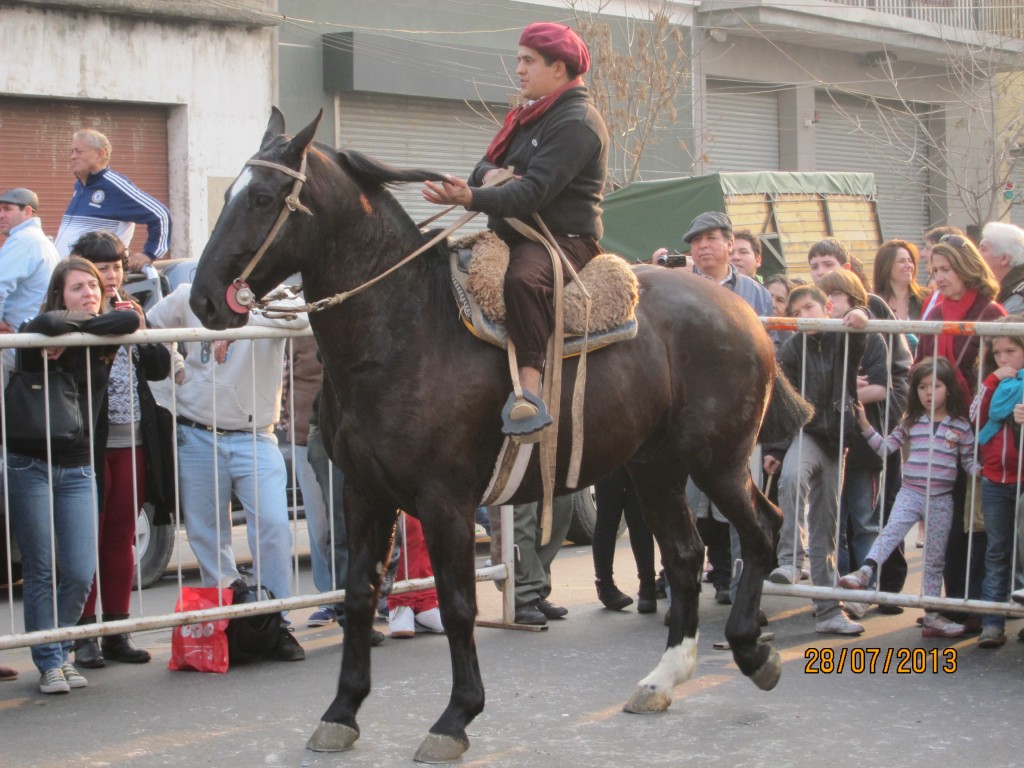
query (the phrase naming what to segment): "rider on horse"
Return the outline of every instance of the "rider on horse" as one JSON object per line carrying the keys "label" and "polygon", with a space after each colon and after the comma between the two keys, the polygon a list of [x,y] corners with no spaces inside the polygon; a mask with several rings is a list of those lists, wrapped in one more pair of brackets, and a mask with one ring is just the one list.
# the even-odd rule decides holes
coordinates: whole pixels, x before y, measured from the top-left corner
{"label": "rider on horse", "polygon": [[[559,248],[577,272],[602,250],[598,242],[603,232],[600,207],[607,174],[608,132],[581,77],[590,67],[590,54],[584,41],[570,28],[556,23],[534,23],[527,26],[519,39],[516,72],[520,79],[520,92],[526,103],[509,112],[502,127],[467,181],[451,176],[442,184],[426,181],[423,198],[440,205],[456,204],[488,214],[488,225],[511,249],[505,287],[508,333],[516,351],[525,401],[517,401],[513,392],[505,406],[505,420],[514,435],[537,432],[552,421],[539,393],[547,343],[554,329],[553,268],[547,248],[519,234],[504,218],[529,219],[537,213],[552,233]],[[500,186],[485,186],[506,168],[512,169],[516,178]]]}

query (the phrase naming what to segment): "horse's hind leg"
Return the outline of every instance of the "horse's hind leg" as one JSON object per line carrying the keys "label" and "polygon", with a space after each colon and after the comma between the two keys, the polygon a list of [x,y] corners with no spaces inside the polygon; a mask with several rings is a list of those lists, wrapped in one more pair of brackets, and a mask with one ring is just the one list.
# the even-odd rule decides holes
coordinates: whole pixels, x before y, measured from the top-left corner
{"label": "horse's hind leg", "polygon": [[397,515],[394,509],[371,506],[362,494],[355,490],[350,482],[345,483],[345,495],[347,535],[350,547],[348,575],[346,589],[344,638],[342,660],[336,696],[323,715],[319,724],[306,745],[312,751],[335,752],[350,749],[359,737],[356,715],[361,704],[370,691],[370,654],[372,625],[380,583],[391,544]]}
{"label": "horse's hind leg", "polygon": [[760,625],[758,614],[763,583],[770,567],[772,532],[779,524],[777,513],[765,497],[753,485],[746,464],[727,471],[721,466],[707,473],[695,474],[693,479],[736,529],[740,540],[743,567],[735,600],[726,624],[725,633],[739,669],[760,688],[770,691],[777,684],[781,671],[781,661],[777,653],[767,644],[759,643]]}
{"label": "horse's hind leg", "polygon": [[443,625],[448,638],[452,667],[452,688],[448,705],[422,742],[415,755],[415,761],[429,763],[449,762],[459,758],[470,747],[466,727],[484,708],[484,692],[474,640],[474,629],[476,614],[476,587],[474,558],[475,540],[472,506],[462,510],[424,502],[420,516],[434,572]]}
{"label": "horse's hind leg", "polygon": [[635,691],[623,708],[627,712],[644,713],[665,711],[671,703],[674,687],[692,678],[695,670],[698,634],[698,605],[704,548],[685,500],[686,477],[678,470],[679,462],[658,462],[646,464],[630,464],[628,468],[637,492],[644,518],[659,544],[668,582],[671,588],[670,623],[666,650],[654,670],[639,682]]}

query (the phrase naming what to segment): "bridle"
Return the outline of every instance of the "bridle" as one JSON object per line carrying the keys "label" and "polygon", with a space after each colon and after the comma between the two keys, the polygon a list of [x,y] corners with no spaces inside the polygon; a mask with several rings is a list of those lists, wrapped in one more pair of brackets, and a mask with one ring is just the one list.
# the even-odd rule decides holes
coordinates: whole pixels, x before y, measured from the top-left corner
{"label": "bridle", "polygon": [[226,300],[229,307],[238,314],[247,314],[252,310],[259,308],[259,303],[246,281],[264,255],[291,213],[297,210],[312,217],[312,211],[300,202],[299,196],[306,179],[307,155],[304,151],[299,171],[295,171],[283,165],[269,161],[252,158],[247,161],[245,166],[254,166],[267,167],[281,172],[295,179],[291,192],[285,198],[283,207],[275,223],[261,246],[254,255],[240,275],[227,287]]}
{"label": "bridle", "polygon": [[[246,166],[260,166],[277,170],[295,179],[291,193],[284,200],[285,205],[263,243],[242,272],[226,289],[226,301],[230,309],[240,315],[258,311],[271,318],[293,318],[299,313],[311,313],[323,311],[367,289],[431,248],[478,215],[479,211],[469,211],[404,258],[377,276],[349,291],[341,292],[314,302],[299,305],[289,304],[274,305],[270,302],[277,299],[294,297],[302,288],[294,286],[286,287],[283,292],[276,291],[268,296],[267,300],[259,301],[246,281],[273,241],[290,214],[296,210],[312,216],[312,212],[299,201],[299,194],[306,179],[307,156],[304,152],[299,171],[295,171],[283,165],[265,160],[251,159],[246,162]],[[487,186],[504,184],[514,177],[509,171],[490,182]],[[427,221],[431,222],[457,207],[453,206]]]}

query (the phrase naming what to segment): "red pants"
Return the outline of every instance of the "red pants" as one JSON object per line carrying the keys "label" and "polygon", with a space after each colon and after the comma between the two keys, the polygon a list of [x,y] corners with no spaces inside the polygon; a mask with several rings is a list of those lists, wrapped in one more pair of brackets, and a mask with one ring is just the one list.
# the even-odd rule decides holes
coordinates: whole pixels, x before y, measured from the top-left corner
{"label": "red pants", "polygon": [[[553,286],[554,275],[550,255],[544,246],[526,239],[509,243],[510,255],[504,286],[507,327],[511,339],[515,345],[519,366],[544,370],[548,340],[554,329]],[[555,239],[577,272],[602,250],[596,240],[590,237],[571,237],[556,235]],[[563,268],[563,276],[565,283],[571,279]]]}
{"label": "red pants", "polygon": [[[104,497],[101,503],[98,528],[99,548],[98,571],[102,606],[104,614],[128,614],[134,571],[134,558],[133,549],[137,516],[146,493],[145,449],[139,445],[134,449],[136,482],[132,481],[133,448],[107,449],[105,453],[104,472]],[[96,616],[97,583],[94,578],[92,589],[83,609],[83,618]]]}
{"label": "red pants", "polygon": [[[419,578],[432,577],[433,573],[420,521],[408,515],[403,515],[405,523],[404,539],[406,551],[400,551],[397,572],[396,581]],[[388,596],[387,603],[389,610],[401,606],[410,606],[415,614],[438,607],[437,590],[431,589]]]}

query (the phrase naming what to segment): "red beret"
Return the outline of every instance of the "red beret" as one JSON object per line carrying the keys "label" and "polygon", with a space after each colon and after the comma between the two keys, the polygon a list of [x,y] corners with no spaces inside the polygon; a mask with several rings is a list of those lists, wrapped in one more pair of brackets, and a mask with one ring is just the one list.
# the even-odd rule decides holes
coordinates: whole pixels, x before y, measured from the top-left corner
{"label": "red beret", "polygon": [[590,56],[588,48],[580,36],[568,26],[555,23],[539,22],[528,25],[524,30],[518,44],[533,49],[553,59],[563,61],[569,67],[581,75],[590,69]]}

